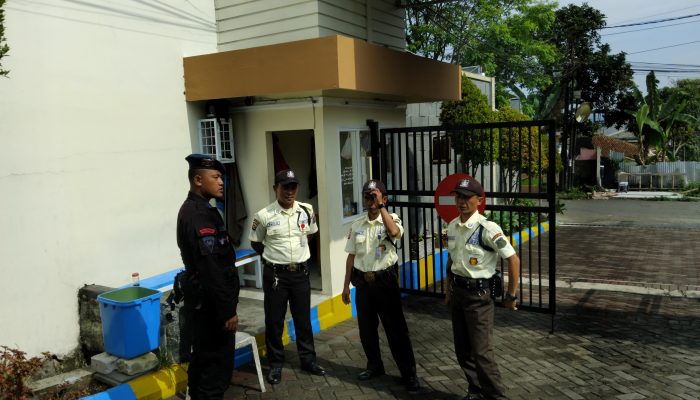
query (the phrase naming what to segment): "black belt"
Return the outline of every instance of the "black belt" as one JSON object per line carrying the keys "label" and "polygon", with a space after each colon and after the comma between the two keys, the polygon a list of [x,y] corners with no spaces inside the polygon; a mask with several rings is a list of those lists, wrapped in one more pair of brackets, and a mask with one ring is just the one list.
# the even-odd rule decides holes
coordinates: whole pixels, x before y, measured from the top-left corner
{"label": "black belt", "polygon": [[490,282],[491,278],[469,278],[460,276],[453,273],[452,275],[452,279],[455,285],[456,286],[461,288],[478,290],[490,288]]}
{"label": "black belt", "polygon": [[377,271],[373,271],[365,272],[353,267],[353,271],[356,276],[361,278],[365,282],[370,284],[380,279],[384,279],[387,275],[395,273],[397,266],[393,265],[387,268]]}
{"label": "black belt", "polygon": [[307,266],[307,262],[298,263],[280,264],[275,264],[264,260],[264,264],[269,267],[276,271],[283,271],[294,272],[303,271]]}

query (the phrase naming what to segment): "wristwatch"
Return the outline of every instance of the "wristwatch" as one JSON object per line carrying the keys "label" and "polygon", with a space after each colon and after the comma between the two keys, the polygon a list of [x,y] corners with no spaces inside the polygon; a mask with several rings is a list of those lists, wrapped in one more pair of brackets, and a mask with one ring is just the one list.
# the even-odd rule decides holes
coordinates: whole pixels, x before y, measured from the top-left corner
{"label": "wristwatch", "polygon": [[376,207],[379,209],[381,209],[385,208],[385,205],[384,204],[380,204]]}
{"label": "wristwatch", "polygon": [[508,292],[506,292],[504,298],[504,300],[511,301],[515,301],[519,298],[515,295],[512,295]]}

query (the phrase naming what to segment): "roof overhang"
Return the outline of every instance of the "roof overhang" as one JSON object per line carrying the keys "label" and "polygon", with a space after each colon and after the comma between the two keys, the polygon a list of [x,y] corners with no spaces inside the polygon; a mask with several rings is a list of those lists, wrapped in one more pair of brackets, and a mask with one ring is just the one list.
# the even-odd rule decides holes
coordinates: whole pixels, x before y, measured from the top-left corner
{"label": "roof overhang", "polygon": [[460,66],[436,61],[343,36],[337,35],[285,43],[184,58],[186,100],[193,101],[253,96],[281,98],[312,94],[322,96],[362,98],[409,102],[422,102],[461,99]]}

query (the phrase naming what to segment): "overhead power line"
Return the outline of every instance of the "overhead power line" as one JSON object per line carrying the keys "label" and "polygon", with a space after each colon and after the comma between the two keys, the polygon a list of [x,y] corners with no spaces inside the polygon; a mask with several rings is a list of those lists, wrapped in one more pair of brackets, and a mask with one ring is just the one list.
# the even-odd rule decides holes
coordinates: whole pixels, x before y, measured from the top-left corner
{"label": "overhead power line", "polygon": [[688,24],[696,23],[700,22],[700,20],[695,20],[697,21],[692,21],[684,22],[673,24],[645,28],[625,31],[616,32],[608,33],[601,33],[601,36],[611,36],[616,35],[636,32],[663,28],[676,26]]}
{"label": "overhead power line", "polygon": [[635,61],[627,61],[631,64],[648,65],[670,66],[679,67],[696,67],[700,68],[700,64],[686,64],[664,63],[651,62]]}
{"label": "overhead power line", "polygon": [[648,49],[640,51],[627,53],[628,55],[649,52],[659,50],[676,47],[692,44],[696,43],[700,43],[700,40],[696,41],[694,41],[683,43],[676,44],[662,47],[650,49]]}
{"label": "overhead power line", "polygon": [[607,26],[599,29],[608,29],[626,27],[644,25],[659,23],[664,22],[677,20],[691,18],[700,16],[700,12],[695,14],[693,14],[682,16],[655,20],[636,23],[619,25],[611,26]]}
{"label": "overhead power line", "polygon": [[649,15],[641,17],[637,17],[624,20],[617,22],[620,24],[638,20],[646,18],[654,17],[658,17],[662,15],[672,14],[675,13],[689,9],[696,8],[700,7],[700,4],[696,5],[695,5],[682,8],[678,9],[669,10],[661,13],[656,13],[652,15]]}

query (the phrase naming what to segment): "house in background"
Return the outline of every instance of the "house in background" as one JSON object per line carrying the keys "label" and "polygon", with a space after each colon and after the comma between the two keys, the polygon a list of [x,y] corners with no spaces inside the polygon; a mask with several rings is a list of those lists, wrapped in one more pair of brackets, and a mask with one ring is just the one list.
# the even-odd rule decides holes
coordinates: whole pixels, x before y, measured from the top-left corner
{"label": "house in background", "polygon": [[184,157],[191,152],[210,152],[237,166],[242,197],[247,209],[242,224],[247,226],[254,211],[273,201],[272,186],[275,168],[287,164],[304,177],[299,200],[312,202],[320,215],[319,293],[328,297],[341,293],[344,273],[344,240],[350,224],[360,213],[360,189],[373,163],[367,152],[367,119],[378,120],[380,127],[404,126],[406,103],[460,99],[459,68],[404,53],[403,10],[390,0],[328,1],[314,0],[241,2],[230,0],[174,0],[168,3],[88,0],[79,3],[63,0],[39,7],[17,0],[6,2],[6,36],[12,52],[3,62],[11,77],[0,81],[0,116],[3,145],[0,149],[0,174],[6,194],[0,216],[4,232],[0,250],[5,256],[0,295],[0,343],[35,355],[45,350],[65,355],[78,347],[78,288],[93,283],[114,287],[129,283],[132,271],[146,277],[182,266],[175,238],[175,217],[188,189]]}

